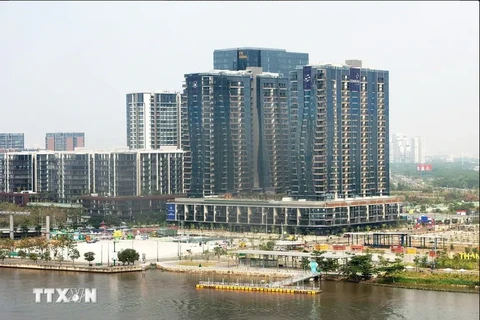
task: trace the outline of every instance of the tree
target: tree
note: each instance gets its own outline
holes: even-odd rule
[[[338,263],[336,259],[330,259],[332,258],[325,259],[322,255],[326,253],[326,251],[322,251],[314,250],[312,253],[312,255],[317,263],[318,263],[318,268],[323,272],[330,272],[336,270],[338,267]]]
[[[18,255],[21,259],[25,259],[27,255],[27,254],[24,250],[20,250],[18,251]]]
[[[9,238],[7,239],[6,239],[1,242],[0,243],[0,248],[7,249],[9,250],[9,253],[15,246],[15,241]]]
[[[218,255],[218,259],[220,260],[220,256],[226,253],[224,249],[220,246],[216,246],[214,249],[214,252],[217,257]]]
[[[42,228],[41,225],[37,225],[35,228],[35,231],[38,233],[40,233]]]
[[[420,256],[416,255],[413,260],[413,261],[415,265],[417,273],[418,271],[419,266],[420,268],[420,258],[421,260]]]
[[[24,223],[21,227],[21,231],[24,235],[25,233],[25,237],[28,233],[29,229],[27,225],[25,224]]]
[[[44,238],[42,238],[38,237],[40,238],[35,238],[31,240],[31,243],[34,248],[42,255],[44,251],[48,248],[48,243],[46,239]]]
[[[91,262],[94,261],[95,257],[95,253],[91,252],[88,252],[84,254],[84,256],[85,260],[89,262],[89,266],[91,266]]]
[[[389,277],[394,274],[405,269],[402,258],[397,258],[392,262],[387,260],[382,257],[380,257],[380,267],[375,271],[379,272],[383,272],[385,277]]]
[[[24,238],[17,242],[17,248],[22,249],[27,249],[25,250],[29,253],[33,246],[33,244],[31,240],[27,238]]]
[[[35,262],[36,263],[37,263],[38,257],[39,256],[35,253],[30,253],[29,255],[29,259]]]
[[[2,261],[3,263],[4,261],[4,259],[9,256],[9,251],[5,249],[0,249],[0,258]]]
[[[302,257],[301,262],[301,268],[304,270],[306,270],[309,265],[310,261],[307,257]]]
[[[41,258],[46,261],[50,261],[52,260],[51,256],[51,252],[49,248],[46,248],[45,252],[42,255],[41,253]]]
[[[312,255],[317,263],[320,265],[321,262],[324,258],[321,256],[327,252],[325,251],[314,250],[312,253]]]
[[[134,262],[139,260],[139,254],[136,250],[132,249],[125,249],[121,251],[120,251],[117,256],[118,257],[118,261],[122,262],[122,263],[124,266],[126,262],[129,266],[131,262],[133,265],[134,263]]]
[[[273,251],[275,244],[275,242],[273,241],[267,241],[267,242],[260,245],[260,249],[262,250],[269,251]]]
[[[50,240],[50,245],[51,249],[53,252],[53,258],[56,259],[59,255],[59,253],[61,249],[61,245],[62,245],[60,241],[58,240],[52,240],[51,242]]]
[[[79,253],[78,249],[74,248],[69,252],[69,257],[72,261],[74,266],[74,261],[80,257],[80,253]]]
[[[368,255],[354,256],[343,266],[342,271],[345,276],[349,279],[353,281],[358,282],[362,279],[368,279],[373,275],[374,269],[372,262],[372,254],[366,254]]]

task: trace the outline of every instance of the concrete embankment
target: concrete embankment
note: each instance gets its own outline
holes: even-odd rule
[[[216,267],[183,266],[178,264],[178,261],[172,261],[168,262],[157,262],[157,269],[165,271],[182,273],[201,274],[235,275],[244,276],[263,276],[279,278],[290,278],[299,273],[297,272],[291,272],[271,270],[263,270],[259,268],[256,269],[252,268],[242,268],[234,267],[230,268]],[[202,263],[200,261],[199,265]]]
[[[433,291],[447,292],[464,293],[468,293],[479,294],[480,290],[478,286],[475,286],[475,288],[471,288],[464,286],[458,286],[452,285],[449,287],[441,286],[423,285],[419,285],[395,284],[390,284],[371,282],[360,282],[360,284],[367,285],[379,286],[395,288],[408,289],[418,290]]]
[[[0,263],[0,268],[6,268],[29,269],[39,270],[58,271],[78,272],[101,273],[114,273],[133,272],[137,272],[142,271],[142,266],[139,265],[135,266],[104,267],[73,266],[50,265],[32,264],[24,264]]]

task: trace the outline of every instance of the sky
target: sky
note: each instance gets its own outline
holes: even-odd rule
[[[310,63],[342,63],[347,59],[361,59],[364,67],[390,70],[390,132],[424,137],[427,155],[439,154],[479,156],[479,5],[477,1],[446,2],[227,2],[0,2],[0,132],[25,132],[26,147],[44,147],[45,132],[85,132],[87,147],[105,149],[126,145],[126,92],[181,90],[183,74],[213,70],[213,50],[241,46],[274,48],[310,53]]]

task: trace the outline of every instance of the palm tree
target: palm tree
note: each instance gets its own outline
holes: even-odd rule
[[[218,256],[218,260],[220,260],[220,257],[223,252],[223,248],[219,246],[216,246],[214,249],[215,255]]]

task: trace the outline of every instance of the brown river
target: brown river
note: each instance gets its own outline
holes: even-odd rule
[[[402,289],[336,282],[323,282],[321,295],[309,295],[253,292],[223,291],[194,289],[198,279],[197,275],[168,273],[157,270],[148,270],[144,279],[141,273],[117,274],[113,275],[10,269],[0,269],[0,320],[94,320],[98,319],[133,320],[208,320],[237,320],[255,319],[276,320],[287,319],[312,320],[323,319],[327,320],[338,319],[399,319],[442,320],[479,319],[479,294],[440,292]],[[34,288],[96,288],[96,303],[74,302],[55,303],[58,296],[54,295],[51,303],[47,303],[45,294],[39,303],[35,302]]]

